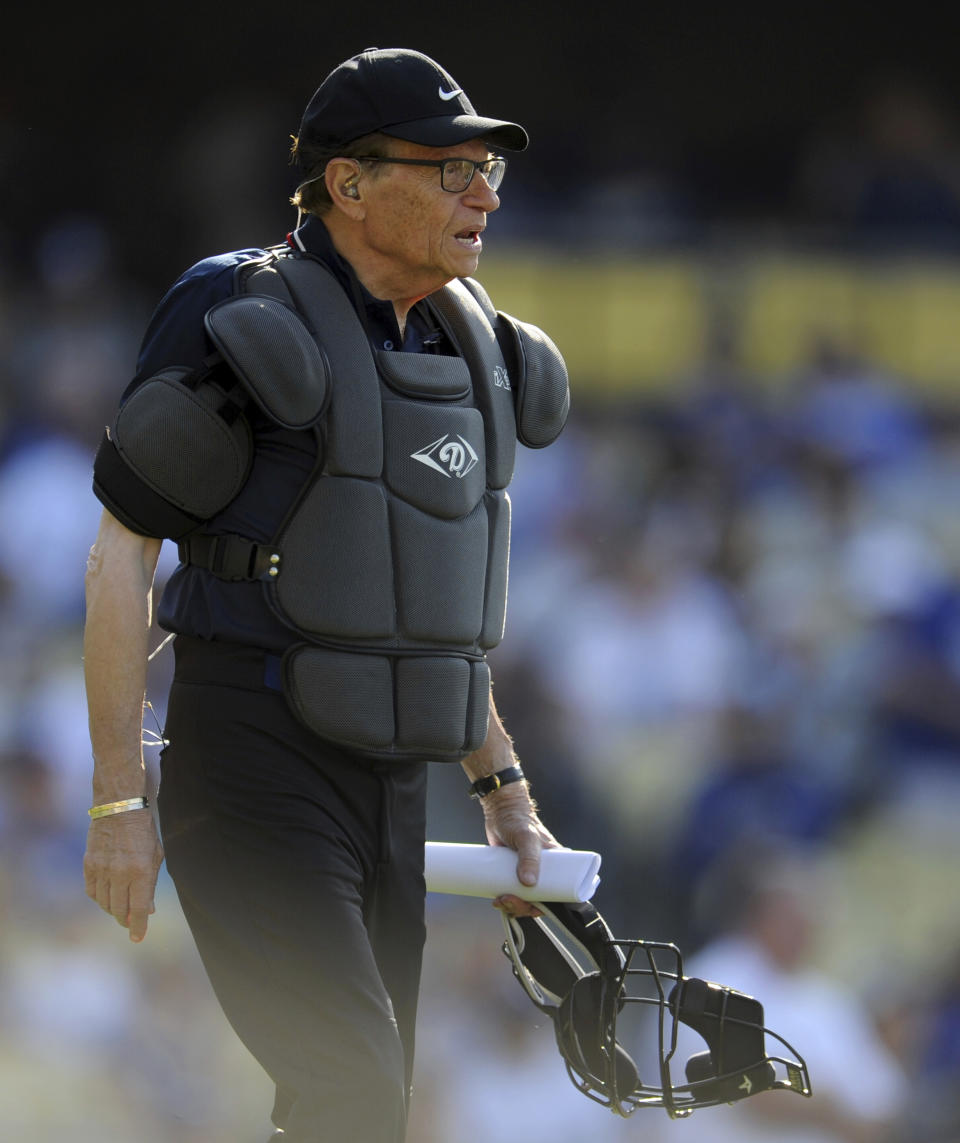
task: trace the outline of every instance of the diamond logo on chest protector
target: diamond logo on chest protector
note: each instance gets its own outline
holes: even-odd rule
[[[411,458],[417,460],[448,478],[452,477],[463,478],[475,467],[479,459],[477,453],[466,439],[458,434],[446,434],[424,448],[411,454]]]

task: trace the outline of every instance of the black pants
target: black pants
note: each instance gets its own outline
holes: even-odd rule
[[[213,988],[232,1026],[277,1085],[273,1122],[285,1131],[284,1143],[403,1143],[413,1061],[415,1019],[424,933],[423,859],[426,769],[423,763],[374,763],[350,756],[318,740],[291,715],[281,694],[263,685],[263,657],[257,652],[178,638],[176,675],[170,695],[158,806],[168,868]]]

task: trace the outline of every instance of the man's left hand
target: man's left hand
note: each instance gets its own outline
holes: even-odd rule
[[[541,851],[545,848],[561,848],[560,844],[539,819],[536,808],[525,783],[511,783],[484,797],[481,803],[484,815],[487,840],[490,845],[510,847],[518,853],[517,878],[523,885],[536,886],[539,874]],[[539,916],[540,912],[535,905],[509,893],[494,900],[494,906],[513,916]]]

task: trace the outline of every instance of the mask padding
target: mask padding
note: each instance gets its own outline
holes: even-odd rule
[[[555,1029],[558,1045],[582,1072],[606,1084],[607,1059],[602,1050],[602,1030],[603,1026],[602,1003],[604,981],[598,972],[583,977],[574,985],[561,1005],[555,1017]],[[632,1058],[619,1044],[615,1044],[615,1061],[616,1095],[621,1100],[636,1090],[639,1085],[639,1071]],[[605,1092],[613,1098],[614,1092]]]
[[[525,967],[547,996],[557,1004],[565,997],[581,975],[569,956],[552,940],[546,929],[532,917],[512,918],[512,923],[519,928],[522,934],[522,944],[520,957]]]
[[[686,1072],[688,1082],[706,1084],[695,1093],[697,1098],[732,1101],[771,1087],[775,1079],[774,1067],[767,1061],[764,1041],[763,1008],[759,1001],[745,994],[695,978],[683,981],[678,1008],[678,1019],[699,1034],[708,1045],[709,1051],[692,1056],[687,1063]],[[674,988],[669,1003],[674,1004],[676,993]]]

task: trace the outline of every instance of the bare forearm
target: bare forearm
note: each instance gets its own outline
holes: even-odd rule
[[[132,536],[111,518],[105,518],[89,559],[86,580],[87,615],[84,636],[84,668],[91,740],[94,757],[93,798],[95,805],[146,793],[141,746],[142,709],[145,689],[152,583],[160,542]]]
[[[543,848],[555,847],[558,843],[540,821],[526,781],[512,781],[480,798],[488,844],[501,845],[517,850],[517,878],[527,886],[535,885],[539,874],[540,854]],[[488,734],[484,745],[463,760],[462,766],[471,782],[517,765],[518,760],[509,737],[498,714],[491,693]],[[514,914],[538,915],[535,906],[511,895],[505,895],[494,902],[498,907]]]
[[[87,613],[84,636],[84,666],[91,740],[94,754],[93,804],[97,806],[146,794],[146,775],[142,760],[141,733],[153,579],[161,542],[132,533],[105,510],[95,545],[90,551],[86,580]],[[85,892],[129,931],[130,939],[137,943],[145,937],[150,914],[154,911],[153,894],[163,853],[151,812],[142,808],[90,820],[84,864]]]
[[[489,705],[489,722],[487,738],[483,746],[463,759],[461,764],[471,782],[515,765],[517,761],[512,742],[498,714],[491,694]]]

